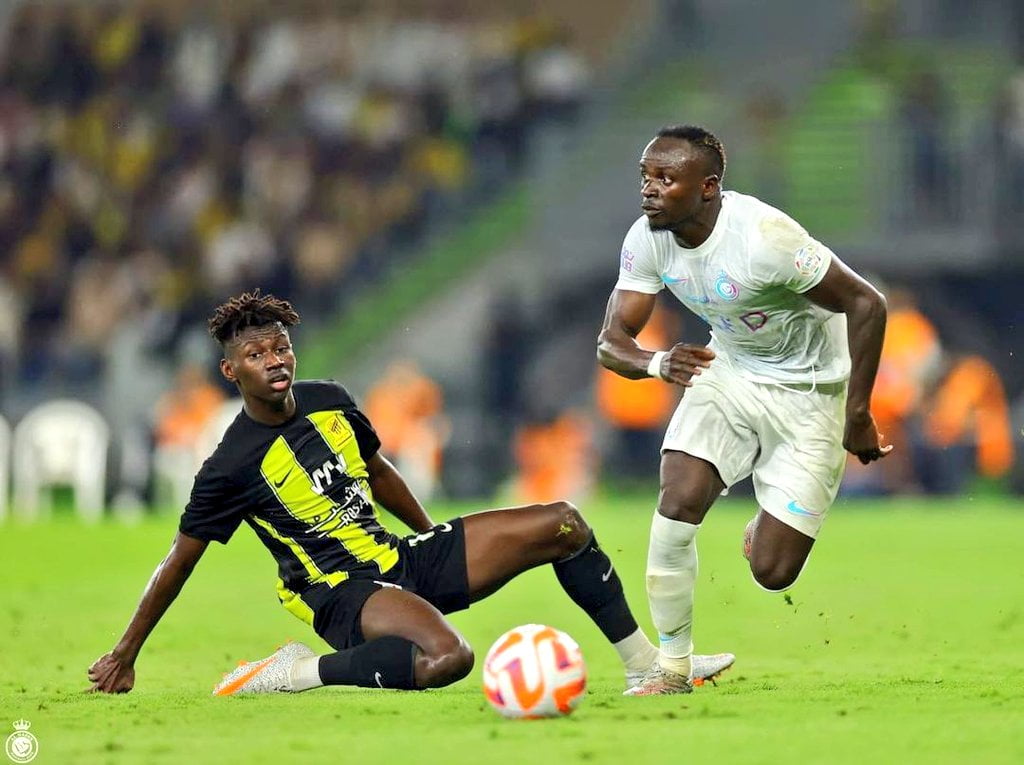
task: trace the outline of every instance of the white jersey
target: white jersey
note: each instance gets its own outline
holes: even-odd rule
[[[639,218],[631,227],[623,243],[617,289],[655,294],[666,288],[711,327],[711,348],[743,378],[762,383],[829,383],[847,380],[850,370],[845,315],[833,313],[809,301],[802,293],[817,285],[825,276],[834,254],[787,215],[753,197],[726,190],[722,195],[722,207],[711,235],[697,248],[680,247],[671,231],[651,231],[646,215]]]

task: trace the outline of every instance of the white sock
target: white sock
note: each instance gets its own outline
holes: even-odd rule
[[[653,664],[659,653],[639,627],[635,632],[623,639],[613,644],[627,670],[646,670]]]
[[[659,662],[663,668],[680,674],[689,675],[692,649],[692,624],[693,594],[698,568],[695,538],[699,525],[669,519],[656,512],[652,521],[647,568],[647,588],[652,618],[660,639]]]
[[[323,686],[319,671],[319,656],[300,657],[294,661],[289,671],[289,678],[293,692],[299,692]]]

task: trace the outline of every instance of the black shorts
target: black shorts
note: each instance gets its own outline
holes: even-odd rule
[[[461,517],[437,525],[423,534],[411,535],[400,540],[398,562],[387,573],[376,578],[362,577],[349,579],[328,591],[311,603],[314,613],[313,627],[317,634],[337,650],[351,648],[364,642],[359,619],[362,607],[372,594],[383,587],[394,587],[415,593],[446,614],[467,608],[470,603],[468,583],[464,526]]]

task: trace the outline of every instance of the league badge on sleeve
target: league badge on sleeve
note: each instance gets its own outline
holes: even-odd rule
[[[818,242],[811,242],[802,248],[796,253],[795,260],[795,265],[798,272],[803,275],[809,276],[817,272],[821,265],[823,257]]]

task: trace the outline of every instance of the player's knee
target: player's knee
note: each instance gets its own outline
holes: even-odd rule
[[[779,592],[789,588],[795,583],[802,569],[802,565],[795,565],[791,563],[774,561],[766,562],[759,561],[755,558],[750,565],[752,575],[756,583],[765,590],[773,592]]]
[[[546,506],[552,513],[555,526],[555,538],[559,545],[559,557],[566,557],[578,551],[588,544],[592,533],[581,513],[572,503],[565,501],[557,501]]]
[[[418,683],[423,688],[444,687],[460,680],[468,675],[474,666],[475,658],[472,648],[463,639],[457,639],[452,641],[441,650],[433,655],[420,655],[420,666],[416,672]]]
[[[661,488],[657,510],[659,514],[669,519],[688,523],[697,524],[701,523],[708,509],[706,493],[697,487],[684,485],[668,485]]]

